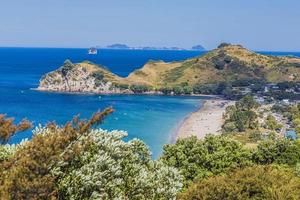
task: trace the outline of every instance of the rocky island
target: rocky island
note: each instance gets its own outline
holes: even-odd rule
[[[70,92],[107,93],[152,93],[175,94],[195,94],[216,93],[220,90],[226,92],[227,85],[236,84],[241,84],[251,81],[270,83],[291,82],[300,82],[300,58],[285,56],[272,56],[259,54],[249,50],[239,45],[222,44],[217,48],[201,56],[178,62],[167,63],[162,61],[150,61],[141,68],[130,73],[128,77],[121,77],[111,72],[106,68],[87,61],[75,64],[68,60],[58,69],[43,76],[40,81],[38,90],[47,91]]]

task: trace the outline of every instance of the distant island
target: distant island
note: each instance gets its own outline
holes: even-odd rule
[[[141,68],[134,71],[124,78],[112,73],[106,68],[87,61],[75,64],[70,61],[66,61],[62,67],[43,76],[40,81],[38,90],[46,91],[69,92],[81,92],[105,94],[118,93],[134,94],[135,93],[166,94],[177,95],[184,94],[188,95],[203,94],[220,94],[230,97],[246,93],[250,90],[257,92],[270,92],[264,87],[277,88],[276,84],[285,83],[288,87],[292,86],[296,89],[299,89],[297,84],[300,82],[300,58],[284,56],[280,57],[259,54],[249,50],[239,45],[222,44],[217,48],[201,56],[185,60],[186,61],[168,63],[161,61],[150,61]]]
[[[192,50],[199,51],[205,51],[205,48],[201,45],[196,45],[192,47]]]
[[[130,47],[124,44],[113,44],[106,47],[108,49],[130,49]]]
[[[206,51],[204,47],[202,45],[198,45],[194,46],[191,48],[190,49],[178,47],[151,47],[147,46],[139,47],[131,47],[125,44],[120,44],[119,43],[115,44],[109,45],[105,47],[100,47],[98,48],[105,49],[109,49],[126,50],[173,50],[182,51],[186,50],[201,51]]]

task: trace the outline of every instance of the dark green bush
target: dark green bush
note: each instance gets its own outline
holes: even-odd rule
[[[208,135],[202,140],[198,140],[195,136],[184,139],[179,139],[175,144],[165,145],[164,148],[163,155],[161,158],[162,161],[170,166],[178,168],[181,172],[185,179],[185,185],[187,185],[193,181],[199,179],[209,176],[226,172],[230,169],[245,166],[251,164],[251,156],[250,152],[246,149],[239,143],[226,137],[222,136],[216,136]]]

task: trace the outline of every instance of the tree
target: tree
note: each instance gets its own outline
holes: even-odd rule
[[[274,116],[270,115],[268,115],[266,120],[266,124],[267,128],[271,130],[275,130],[282,127],[282,125],[278,123],[277,122]]]
[[[238,101],[234,106],[230,106],[226,108],[226,111],[224,116],[225,122],[223,126],[223,130],[226,132],[237,130],[238,132],[242,132],[248,129],[257,129],[258,125],[257,119],[257,115],[255,111],[255,109],[259,106],[255,101],[252,96],[247,95]]]
[[[149,91],[151,88],[149,86],[145,85],[130,85],[130,90],[131,90],[135,93],[141,93]]]
[[[193,90],[190,86],[184,86],[183,89],[183,93],[186,94],[190,94],[194,91]]]
[[[178,196],[178,200],[213,200],[217,199],[228,200],[237,199],[235,200],[266,199],[300,199],[300,178],[296,176],[289,170],[274,166],[255,166],[242,169],[239,169],[224,176],[215,176],[197,182],[193,184],[185,191]]]
[[[95,113],[89,120],[81,120],[75,116],[72,121],[63,126],[59,126],[54,123],[49,124],[45,127],[37,127],[33,132],[33,136],[32,140],[21,143],[11,151],[5,146],[0,146],[0,199],[85,199],[175,199],[177,193],[182,187],[182,178],[177,169],[151,159],[151,155],[147,146],[139,140],[132,140],[125,143],[124,138],[127,134],[121,131],[114,131],[110,132],[94,128],[102,122],[106,116],[113,112],[113,108],[108,108],[103,111]]]
[[[295,141],[285,139],[275,138],[263,141],[257,146],[257,148],[253,154],[253,161],[259,164],[271,164],[273,163],[284,164],[288,165],[293,166],[300,162],[300,141],[297,140]]]
[[[109,132],[101,130],[92,130],[88,137],[81,138],[82,141],[90,140],[91,143],[79,157],[77,162],[72,162],[69,170],[65,171],[65,163],[53,170],[59,175],[58,187],[60,199],[141,199],[174,199],[177,192],[182,188],[181,177],[175,168],[169,167],[160,162],[156,162],[151,160],[149,149],[144,143],[139,140],[134,140],[124,143],[123,138],[128,134],[118,131]]]
[[[178,95],[183,93],[183,91],[182,87],[178,86],[174,86],[172,89],[174,93],[174,94]]]
[[[64,126],[60,127],[53,123],[49,124],[42,133],[37,128],[33,133],[33,138],[29,141],[23,143],[16,148],[12,156],[8,159],[0,163],[0,199],[55,199],[57,194],[56,184],[57,178],[51,172],[54,167],[59,163],[77,162],[76,158],[83,149],[85,148],[77,142],[82,135],[88,134],[90,129],[96,125],[102,122],[105,117],[113,111],[113,108],[108,108],[103,111],[95,113],[89,120],[80,120],[76,117]]]
[[[7,118],[6,115],[0,114],[0,145],[1,143],[3,144],[7,143],[10,138],[17,133],[20,132],[30,129],[32,127],[32,123],[25,119],[24,119],[18,124],[14,124],[14,118]]]
[[[65,60],[63,65],[61,69],[62,75],[65,76],[67,75],[69,71],[73,69],[75,65],[69,60],[67,60],[69,59]]]
[[[216,174],[223,173],[233,168],[245,166],[251,163],[250,159],[251,157],[250,153],[247,149],[243,148],[241,144],[235,141],[223,136],[214,136],[210,135],[206,136],[204,140],[198,140],[195,136],[184,139],[179,139],[175,144],[165,145],[163,149],[163,154],[161,160],[166,164],[173,167],[178,168],[185,179],[185,185],[189,185],[192,181]]]
[[[251,95],[246,95],[246,96],[239,100],[236,104],[237,109],[244,111],[249,111],[253,109],[256,109],[259,105],[254,99]]]

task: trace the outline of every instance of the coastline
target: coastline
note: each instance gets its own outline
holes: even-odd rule
[[[223,114],[227,106],[234,105],[235,101],[220,99],[213,99],[211,100],[205,100],[200,108],[196,111],[187,116],[179,125],[175,134],[172,138],[172,142],[175,142],[175,140],[188,137],[193,135],[200,139],[202,139],[208,134],[218,135],[221,134],[221,130],[223,122]]]
[[[39,92],[54,93],[66,94],[83,95],[134,95],[144,95],[149,96],[153,95],[158,96],[180,96],[184,97],[193,96],[208,97],[209,99],[204,100],[198,106],[197,110],[187,115],[184,119],[179,122],[172,132],[170,136],[171,143],[175,143],[179,139],[188,137],[194,135],[198,137],[196,138],[202,139],[208,134],[212,134],[216,135],[221,134],[221,130],[223,122],[223,114],[227,106],[234,104],[234,101],[224,99],[221,95],[212,95],[190,94],[181,95],[169,94],[163,94],[156,91],[146,92],[142,93],[110,92],[106,93],[102,92],[84,92],[82,91],[78,92],[64,91],[50,90],[46,90],[38,88],[31,88],[31,89]]]
[[[222,99],[222,96],[220,95],[199,94],[163,94],[162,92],[152,91],[140,93],[126,92],[96,92],[78,91],[79,92],[73,91],[54,90],[41,89],[39,88],[30,88],[30,90],[31,90],[39,92],[51,93],[64,94],[84,95],[147,95],[166,96],[176,96],[199,97],[208,97],[216,99]]]

